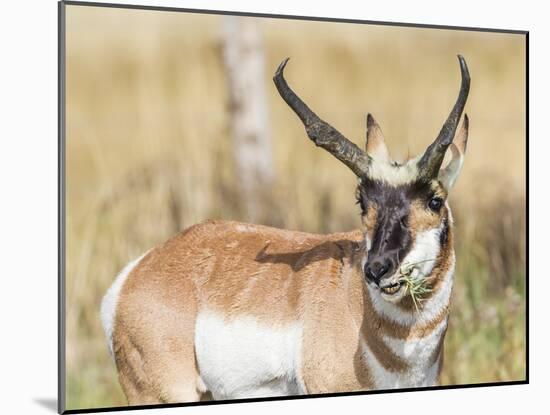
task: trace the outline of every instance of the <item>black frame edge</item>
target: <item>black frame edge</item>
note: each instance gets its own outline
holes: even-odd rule
[[[65,2],[61,1],[58,4],[58,196],[58,316],[58,382],[57,407],[58,413],[64,413],[66,410],[66,333],[65,316],[66,306],[65,273],[65,172],[65,140],[66,126],[65,122],[66,118],[65,82],[66,76],[65,56],[66,26]]]
[[[416,28],[425,28],[445,30],[477,31],[484,32],[511,34],[527,34],[527,30],[504,29],[494,28],[486,28],[448,25],[439,25],[415,23],[363,20],[358,19],[336,18],[313,16],[290,15],[221,10],[185,8],[162,6],[154,6],[111,3],[89,2],[74,0],[67,0],[63,2],[67,5],[127,9],[157,11],[196,13],[200,14],[231,15],[249,17],[257,17],[278,19],[299,20],[334,22],[358,24],[366,24],[382,26],[390,26]]]
[[[529,49],[529,32],[525,32],[525,57],[526,61],[525,64],[526,76],[525,80],[526,106],[526,122],[525,126],[526,154],[526,233],[526,270],[525,293],[525,313],[526,327],[525,332],[526,366],[525,370],[526,382],[529,383],[529,278],[530,280],[529,273],[529,120]]]
[[[81,414],[98,412],[129,411],[153,409],[160,409],[215,405],[226,404],[236,404],[256,402],[263,402],[293,400],[323,398],[385,394],[415,392],[465,389],[487,387],[524,385],[528,384],[527,380],[521,380],[519,381],[497,382],[455,385],[450,385],[427,387],[365,391],[317,394],[290,396],[239,399],[211,401],[202,401],[183,403],[160,404],[97,408],[83,409],[75,409],[67,410],[62,414]]]

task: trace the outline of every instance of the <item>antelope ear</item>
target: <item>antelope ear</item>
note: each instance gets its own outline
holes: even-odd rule
[[[388,150],[386,146],[383,134],[378,124],[370,113],[367,116],[367,131],[366,150],[368,155],[372,158],[378,161],[385,162],[391,162]]]
[[[443,185],[449,191],[456,181],[463,165],[465,152],[467,145],[469,125],[469,119],[466,113],[460,129],[454,138],[452,143],[449,147],[451,151],[451,159],[447,166],[440,170],[438,178]]]

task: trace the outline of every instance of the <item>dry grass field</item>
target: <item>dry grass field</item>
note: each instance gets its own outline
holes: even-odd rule
[[[526,179],[525,38],[518,35],[379,26],[261,19],[266,55],[265,80],[276,177],[270,203],[262,214],[264,224],[313,232],[346,231],[360,226],[353,173],[309,141],[298,119],[279,97],[270,77],[283,57],[292,57],[285,74],[291,85],[323,117],[359,145],[364,145],[366,112],[372,112],[382,127],[395,159],[423,151],[439,131],[455,99],[460,82],[456,53],[466,56],[473,82],[467,107],[471,130],[465,166],[450,199],[455,218],[457,266],[450,324],[445,345],[444,385],[515,380],[525,378]],[[231,147],[226,81],[221,59],[221,16],[67,6],[67,235],[67,405],[69,409],[126,405],[107,349],[99,317],[100,300],[119,270],[132,259],[186,227],[209,218],[249,220],[239,205]]]

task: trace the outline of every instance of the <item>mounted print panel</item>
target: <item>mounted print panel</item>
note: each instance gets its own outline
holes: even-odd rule
[[[61,155],[60,412],[82,412],[100,409],[219,403],[237,400],[287,399],[399,390],[527,383],[526,302],[527,32],[441,27],[185,10],[62,2],[60,8],[60,151]]]

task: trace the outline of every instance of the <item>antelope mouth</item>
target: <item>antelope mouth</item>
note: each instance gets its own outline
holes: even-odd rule
[[[381,287],[380,288],[380,289],[382,293],[388,295],[386,296],[391,296],[395,295],[399,292],[400,292],[404,284],[403,282],[397,282]]]

